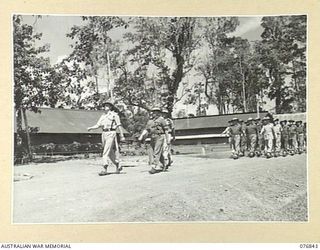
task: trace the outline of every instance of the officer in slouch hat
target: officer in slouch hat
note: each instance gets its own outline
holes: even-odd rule
[[[166,166],[168,165],[167,159],[165,159],[164,154],[164,150],[165,142],[169,140],[167,121],[163,118],[162,113],[160,108],[154,106],[151,110],[153,116],[147,123],[146,127],[143,131],[138,140],[142,141],[145,136],[149,135],[151,139],[150,143],[153,150],[153,161],[151,170],[149,172],[150,174],[154,174],[158,172],[166,170]]]
[[[116,130],[118,129],[120,133],[120,142],[125,140],[123,133],[121,122],[118,114],[118,110],[112,101],[103,102],[102,106],[104,110],[104,114],[102,114],[99,120],[94,126],[88,127],[88,131],[94,130],[100,128],[102,129],[102,140],[103,154],[102,152],[103,164],[104,170],[98,174],[101,176],[109,174],[107,171],[108,167],[115,167],[116,171],[114,172],[119,174],[122,169],[120,165],[119,156],[120,158],[119,146],[119,142],[117,136]]]

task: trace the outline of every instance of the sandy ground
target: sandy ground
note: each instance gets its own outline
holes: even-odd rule
[[[146,157],[127,157],[123,158],[124,171],[120,175],[113,174],[100,177],[97,173],[101,171],[101,158],[60,161],[53,163],[41,163],[13,167],[15,178],[13,193],[13,223],[61,223],[148,222],[221,221],[308,221],[307,200],[307,185],[306,154],[268,159],[262,158],[256,158],[252,159],[245,157],[238,160],[228,159],[225,154],[210,153],[204,156],[200,155],[174,155],[174,166],[167,172],[150,175]]]

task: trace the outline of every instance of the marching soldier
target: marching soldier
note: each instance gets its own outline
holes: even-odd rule
[[[277,119],[274,119],[274,124],[273,128],[275,140],[274,138],[274,153],[275,157],[280,156],[281,146],[281,136],[282,128],[280,124],[279,123],[279,119],[275,118]]]
[[[234,118],[230,121],[232,121],[230,128],[230,132],[232,148],[233,157],[234,159],[238,159],[240,152],[240,139],[242,132],[242,128],[240,124],[238,122],[238,118]]]
[[[165,141],[164,154],[164,158],[167,160],[168,164],[166,167],[170,167],[173,162],[172,157],[172,142],[175,141],[175,129],[174,125],[173,120],[169,118],[169,113],[167,109],[163,109],[162,112],[164,117],[167,124],[168,134],[168,141]]]
[[[296,125],[294,124],[294,120],[289,120],[289,140],[290,154],[293,155],[297,152],[298,147],[297,146],[297,136]]]
[[[258,137],[257,140],[257,145],[256,147],[257,149],[255,154],[258,156],[260,156],[261,155],[263,150],[264,150],[264,139],[262,134],[260,133],[262,129],[261,119],[260,118],[256,118],[255,121],[257,128]]]
[[[88,127],[88,131],[100,128],[103,130],[102,134],[102,138],[103,154],[102,154],[104,170],[98,174],[101,176],[108,174],[107,169],[110,166],[115,166],[117,175],[122,169],[119,160],[120,155],[118,142],[117,137],[116,129],[118,129],[120,133],[120,141],[124,141],[125,139],[123,135],[122,125],[121,124],[120,119],[118,115],[115,111],[117,110],[112,102],[105,102],[103,105],[105,113],[103,114],[95,125],[91,127]]]
[[[154,160],[153,149],[151,143],[151,138],[149,133],[146,137],[145,141],[146,145],[147,152],[148,156],[148,165],[151,166],[153,164]],[[153,112],[150,112],[149,115],[149,120],[151,120],[155,117],[154,116]]]
[[[247,123],[248,121],[248,125],[246,127],[246,134],[248,139],[249,151],[249,157],[254,157],[257,143],[257,137],[258,131],[257,126],[252,118],[248,118]]]
[[[239,119],[239,123],[241,127],[240,142],[240,156],[244,156],[245,155],[245,151],[247,147],[246,148],[247,143],[247,139],[245,131],[246,129],[246,125],[242,119]]]
[[[150,137],[146,139],[145,142],[146,142],[146,146],[148,157],[148,164],[150,167],[153,163],[154,162],[153,149],[151,145],[151,139]]]
[[[228,141],[231,151],[233,147],[232,144],[232,140],[231,136],[230,127],[231,126],[233,122],[231,120],[229,121],[228,122],[229,126],[221,133],[222,135],[225,134],[228,136]]]
[[[158,108],[154,108],[150,111],[152,111],[153,115],[152,119],[149,120],[146,126],[146,128],[142,133],[138,139],[141,142],[146,135],[150,135],[151,139],[151,146],[153,150],[153,156],[154,160],[152,166],[153,164],[153,166],[149,172],[150,174],[154,174],[158,172],[166,170],[167,163],[165,158],[164,157],[163,152],[164,154],[164,145],[165,141],[169,141],[168,138],[168,131],[167,124],[165,120],[161,115],[161,110]]]
[[[297,121],[296,124],[297,137],[298,145],[298,153],[301,154],[304,148],[304,128],[302,124],[302,121]]]
[[[263,120],[263,126],[261,131],[260,134],[263,135],[265,143],[265,145],[266,157],[268,158],[272,157],[271,153],[273,149],[273,144],[274,136],[273,125],[274,124],[270,123],[270,118],[268,117],[264,117]]]
[[[289,150],[289,126],[287,124],[287,120],[282,120],[284,121],[281,121],[282,128],[281,131],[282,142],[283,154],[281,155],[286,156]]]

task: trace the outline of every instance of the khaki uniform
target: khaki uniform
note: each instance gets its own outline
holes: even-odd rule
[[[154,161],[153,156],[153,149],[151,145],[151,138],[149,137],[147,137],[146,142],[146,148],[148,156],[148,165],[152,165]]]
[[[296,126],[297,125],[293,124],[289,126],[289,145],[291,150],[296,150],[298,149],[297,140],[297,131]]]
[[[102,143],[103,151],[102,156],[103,160],[103,164],[106,166],[114,166],[118,169],[120,153],[117,138],[116,132],[116,128],[121,125],[120,120],[118,114],[110,110],[107,114],[103,114],[100,118],[97,123],[97,125],[103,129],[102,136],[101,134],[102,139]]]
[[[260,152],[264,150],[264,139],[262,133],[261,135],[262,125],[263,124],[259,123],[255,126],[257,126],[257,133],[258,131],[257,140],[257,150],[260,151]]]
[[[241,125],[240,124],[236,124],[229,127],[230,129],[231,142],[232,148],[232,152],[235,154],[239,154],[240,152],[240,138],[242,131]]]
[[[168,136],[165,141],[164,144],[164,151],[163,153],[165,161],[170,165],[172,161],[172,153],[171,155],[172,145],[173,136],[172,134],[174,129],[174,125],[173,121],[169,118],[167,118],[165,119],[166,123],[166,127],[168,131]]]
[[[279,153],[281,150],[281,134],[282,128],[280,124],[278,124],[273,126],[275,140],[274,138],[274,144],[275,142],[274,146],[275,152]]]
[[[162,170],[167,164],[167,159],[165,159],[163,154],[164,152],[164,147],[166,138],[165,137],[165,132],[167,129],[167,123],[164,118],[161,116],[159,117],[148,121],[146,128],[149,134],[151,139],[150,143],[151,147],[153,150],[153,162],[152,164],[156,170]]]
[[[281,133],[282,139],[282,144],[284,151],[288,151],[289,149],[289,127],[288,125],[284,125],[283,124]]]
[[[264,136],[263,137],[265,142],[265,150],[267,153],[271,153],[273,149],[273,144],[274,136],[273,125],[270,123],[263,126],[261,131],[260,134]]]
[[[242,132],[241,130],[240,143],[240,149],[243,154],[244,154],[245,150],[246,152],[247,146],[247,137],[245,132],[246,130],[246,126],[248,125],[244,124],[241,124],[241,128]]]
[[[232,143],[232,139],[230,130],[230,126],[226,128],[221,134],[226,134],[228,137],[228,142],[231,150],[232,149],[233,149]]]
[[[301,125],[300,125],[296,127],[297,134],[298,146],[299,150],[301,150],[301,152],[304,148],[304,127]]]
[[[251,152],[255,152],[257,141],[257,136],[258,130],[257,125],[253,124],[250,124],[246,126],[246,132],[248,140],[249,150]]]

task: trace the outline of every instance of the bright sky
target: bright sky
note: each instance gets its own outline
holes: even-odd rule
[[[43,34],[41,42],[50,44],[50,52],[47,54],[50,58],[52,64],[54,64],[62,58],[68,55],[71,51],[70,44],[72,44],[72,40],[66,37],[66,34],[70,32],[71,27],[75,25],[81,25],[82,19],[78,16],[44,16],[41,18],[36,19],[34,16],[23,16],[23,21],[29,24],[32,24],[37,32],[41,32]],[[262,27],[260,26],[261,16],[249,16],[247,17],[239,17],[240,23],[236,31],[232,34],[236,36],[240,36],[246,38],[250,41],[259,40],[262,31]],[[117,40],[121,37],[114,31],[113,35]]]
[[[60,61],[71,53],[71,45],[73,41],[65,36],[69,32],[74,25],[82,25],[82,18],[78,16],[59,16],[55,15],[45,16],[41,18],[36,18],[30,15],[23,16],[24,23],[25,22],[34,26],[36,32],[42,33],[42,37],[41,42],[37,45],[50,44],[50,50],[47,55],[50,59],[52,65]],[[240,36],[249,40],[250,41],[259,40],[263,29],[260,24],[262,16],[241,16],[239,18],[240,24],[235,31],[230,35]],[[192,105],[185,106],[182,102],[175,106],[176,110],[183,108],[187,109],[187,113],[195,113],[195,107]],[[120,30],[111,32],[113,33],[109,35],[114,39],[121,39],[121,34],[124,32]],[[213,106],[208,109],[208,114],[217,114],[217,109]]]

